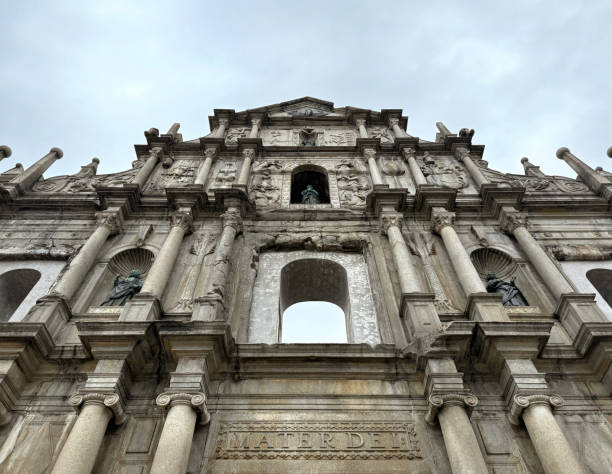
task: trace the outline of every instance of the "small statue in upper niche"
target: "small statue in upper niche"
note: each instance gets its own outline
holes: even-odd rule
[[[128,301],[132,299],[135,294],[139,293],[143,285],[143,283],[139,270],[132,270],[128,276],[128,277],[122,280],[119,274],[117,275],[114,281],[113,288],[105,300],[101,305],[116,306],[123,306]]]
[[[486,288],[488,293],[498,293],[502,295],[502,304],[505,306],[528,306],[528,303],[522,293],[515,285],[515,278],[513,277],[509,283],[499,278],[494,274],[487,274],[487,283]]]
[[[301,192],[302,200],[302,204],[319,204],[320,202],[319,195],[318,191],[315,190],[313,186],[309,184],[306,189]]]

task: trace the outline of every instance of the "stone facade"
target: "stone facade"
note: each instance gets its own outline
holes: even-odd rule
[[[612,264],[611,173],[591,168],[564,147],[556,153],[578,174],[578,179],[548,176],[524,157],[524,176],[492,171],[482,158],[484,146],[472,144],[473,129],[452,133],[440,122],[433,142],[409,135],[402,111],[335,108],[332,103],[309,97],[242,112],[218,108],[210,118],[211,134],[185,142],[175,123],[165,135],[149,128],[128,171],[98,176],[96,158],[72,176],[42,177],[63,152],[57,147],[26,169],[20,165],[0,175],[0,349],[0,471],[20,473],[275,473],[298,472],[567,473],[612,471]],[[348,344],[282,344],[282,310],[292,303],[316,299],[336,303],[345,312]],[[102,305],[117,280],[135,268],[142,277],[142,290],[123,306]],[[488,273],[518,287],[528,306],[506,306],[498,293],[487,293]],[[301,204],[298,183],[317,182],[318,203]],[[11,156],[10,147],[0,147],[0,160]]]

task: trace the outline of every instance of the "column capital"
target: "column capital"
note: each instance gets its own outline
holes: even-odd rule
[[[508,416],[511,423],[515,425],[520,424],[520,419],[524,410],[533,405],[539,404],[548,406],[552,408],[553,414],[559,407],[563,406],[564,402],[563,398],[556,394],[546,394],[541,393],[529,395],[521,394],[514,396],[510,404],[509,412]]]
[[[229,119],[227,118],[218,118],[218,120],[217,121],[219,126],[222,126],[227,128],[229,124]]]
[[[217,157],[218,153],[217,147],[206,147],[204,151],[204,154],[206,158],[211,158],[209,159],[213,160]]]
[[[192,215],[190,211],[178,211],[170,215],[172,228],[176,226],[183,228],[185,233],[190,233],[193,229],[193,219]]]
[[[403,223],[403,216],[398,214],[390,214],[388,215],[382,215],[380,219],[380,229],[383,234],[386,234],[390,226],[394,226],[401,230]]]
[[[256,150],[252,148],[246,148],[242,150],[242,154],[245,159],[249,158],[249,159],[253,160],[254,159],[256,154]]]
[[[432,208],[431,219],[431,224],[432,228],[435,232],[439,234],[442,229],[449,226],[453,226],[455,218],[455,213],[442,208]]]
[[[177,405],[185,405],[189,406],[200,414],[200,424],[207,424],[210,420],[210,415],[206,406],[206,398],[204,393],[200,392],[191,393],[183,392],[165,392],[159,395],[158,395],[155,402],[159,407],[168,408]]]
[[[465,409],[469,418],[473,410],[477,405],[479,401],[477,397],[469,393],[445,393],[443,394],[432,394],[428,400],[428,411],[425,416],[425,421],[429,424],[434,424],[438,413],[445,405],[451,406],[452,405],[461,407]]]
[[[416,152],[415,148],[411,147],[403,147],[402,146],[401,151],[403,158],[407,161],[411,158],[416,158]]]
[[[102,211],[95,214],[98,227],[99,226],[106,226],[110,229],[111,235],[121,233],[122,231],[122,221],[121,217],[118,212],[106,211]]]
[[[526,213],[516,212],[507,212],[504,210],[502,210],[500,222],[500,229],[508,234],[512,234],[514,230],[520,227],[527,227],[528,221],[528,216]]]
[[[390,117],[388,120],[388,124],[390,127],[399,126],[399,118],[397,117]]]
[[[242,218],[239,209],[235,208],[228,208],[221,216],[223,223],[223,227],[233,227],[237,232],[241,230],[242,224]]]
[[[366,119],[364,118],[356,118],[354,121],[356,126],[359,127],[364,126],[365,128],[366,123]]]
[[[465,157],[470,157],[470,153],[467,147],[463,146],[457,146],[454,153],[455,157],[458,161],[463,162]]]
[[[363,149],[363,154],[366,160],[370,159],[371,158],[375,158],[375,157],[377,153],[375,149],[373,148],[369,148],[369,147]]]
[[[253,118],[250,120],[252,128],[253,127],[260,127],[262,122],[262,118],[260,117],[256,118]]]
[[[119,395],[115,393],[85,393],[72,395],[67,402],[79,413],[81,409],[81,405],[92,404],[101,404],[112,411],[116,425],[122,425],[127,419],[127,415],[125,411],[125,404]]]

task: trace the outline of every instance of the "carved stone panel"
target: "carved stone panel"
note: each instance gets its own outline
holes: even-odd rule
[[[428,183],[439,186],[443,186],[458,190],[458,192],[465,192],[470,185],[470,181],[466,170],[458,161],[451,157],[447,156],[433,156],[426,153],[420,160],[421,169]]]
[[[199,162],[195,160],[176,160],[167,168],[158,165],[151,177],[148,181],[144,189],[144,193],[148,194],[157,193],[163,193],[166,187],[175,186],[193,183]]]

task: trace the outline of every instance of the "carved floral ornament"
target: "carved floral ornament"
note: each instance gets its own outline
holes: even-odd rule
[[[445,210],[437,209],[432,212],[432,217],[431,222],[432,228],[436,233],[440,233],[440,231],[445,227],[454,225],[455,216],[455,212],[450,212]]]
[[[563,406],[564,402],[563,398],[555,394],[535,394],[531,395],[516,395],[512,400],[508,416],[511,423],[515,425],[520,424],[520,419],[524,410],[533,405],[543,405],[551,407],[554,413],[559,407]]]
[[[452,405],[459,406],[466,409],[469,417],[479,401],[477,397],[471,394],[450,393],[448,394],[434,394],[429,397],[428,402],[428,411],[425,416],[425,421],[429,424],[435,424],[436,418],[439,411],[446,405]]]
[[[67,402],[79,413],[82,405],[90,403],[103,405],[111,410],[114,416],[115,424],[119,425],[124,423],[127,419],[127,415],[125,411],[124,405],[119,395],[115,393],[106,394],[102,393],[87,393],[83,394],[78,394],[72,395]]]
[[[206,406],[206,398],[204,393],[198,392],[194,393],[176,392],[165,392],[157,396],[156,401],[157,405],[163,408],[167,408],[181,404],[189,406],[200,414],[200,424],[205,425],[210,421],[210,415]]]

